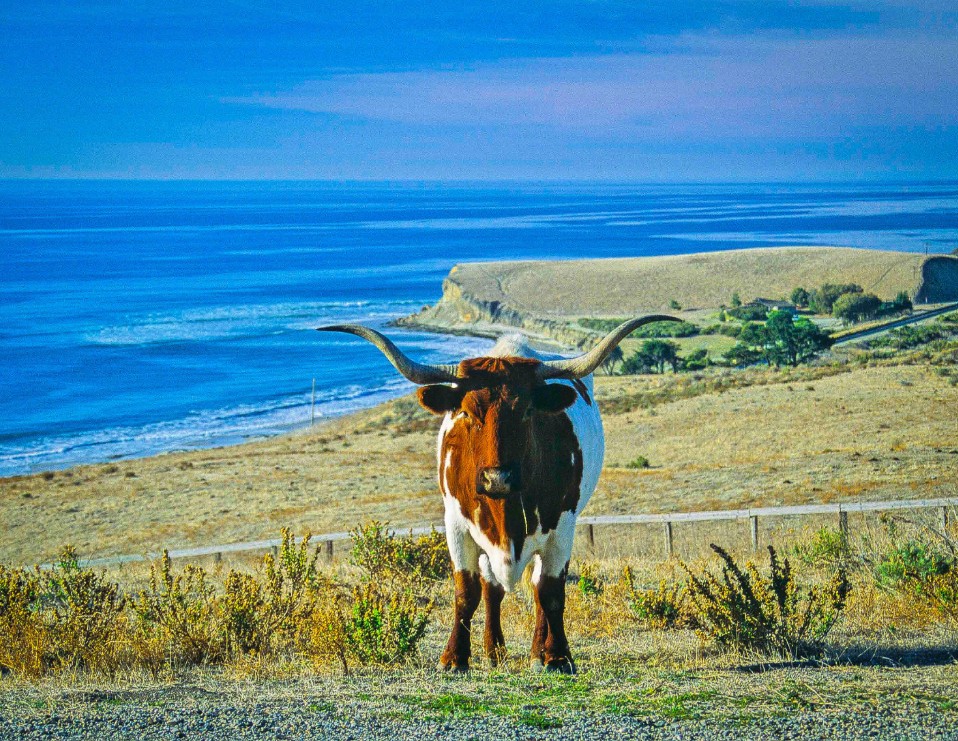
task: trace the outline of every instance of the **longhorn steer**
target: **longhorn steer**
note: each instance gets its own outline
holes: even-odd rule
[[[576,521],[597,485],[604,453],[604,438],[599,411],[593,396],[591,373],[631,331],[648,322],[679,320],[658,314],[623,323],[586,354],[567,360],[546,359],[531,350],[519,336],[501,339],[488,356],[464,360],[457,365],[423,365],[409,359],[385,336],[361,325],[336,325],[320,329],[351,333],[374,343],[406,378],[419,385],[418,400],[427,409],[443,418],[438,441],[438,478],[445,505],[446,538],[454,568],[455,595],[453,628],[439,667],[456,671],[469,669],[471,620],[482,598],[486,606],[484,648],[493,666],[506,656],[499,607],[506,591],[512,590],[531,561],[537,614],[530,659],[534,668],[570,673],[575,671],[564,628],[565,583]]]

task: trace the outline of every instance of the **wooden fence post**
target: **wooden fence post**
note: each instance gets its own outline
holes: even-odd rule
[[[666,557],[669,560],[673,555],[673,536],[672,521],[664,521],[664,542]]]
[[[843,538],[847,543],[849,532],[848,519],[848,515],[847,511],[839,509],[839,529]]]
[[[749,516],[752,551],[754,553],[758,552],[758,517],[754,515]]]
[[[217,552],[215,553],[214,554],[214,562],[218,564],[222,562],[222,554],[221,552]]]
[[[270,548],[270,551],[274,559],[278,559],[279,555],[279,548],[278,546],[274,546]]]
[[[334,542],[331,540],[327,540],[325,544],[325,550],[326,560],[331,562],[333,560],[334,548]]]
[[[947,532],[949,521],[949,515],[948,510],[946,506],[942,506],[939,511],[939,520],[941,529],[943,533]]]
[[[593,552],[595,551],[595,546],[594,525],[590,523],[587,527],[587,537],[589,549]]]

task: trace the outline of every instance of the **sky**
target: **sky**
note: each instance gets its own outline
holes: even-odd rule
[[[34,0],[4,3],[0,15],[0,178],[672,181],[958,179],[958,4],[952,0],[791,0],[500,1],[368,0],[182,2],[178,0],[105,2]]]

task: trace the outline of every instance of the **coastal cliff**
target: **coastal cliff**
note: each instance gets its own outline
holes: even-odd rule
[[[576,324],[578,317],[623,317],[663,311],[708,312],[730,302],[734,293],[744,302],[760,297],[778,299],[787,298],[795,287],[815,288],[825,283],[855,283],[887,300],[903,290],[922,304],[958,300],[958,258],[947,256],[926,257],[922,254],[833,247],[784,247],[713,252],[687,255],[585,260],[466,263],[454,266],[444,281],[441,300],[413,315],[396,320],[399,326],[446,332],[492,336],[518,328],[530,334],[579,348],[590,345],[596,333]]]

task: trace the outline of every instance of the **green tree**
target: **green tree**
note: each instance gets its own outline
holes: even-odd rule
[[[763,360],[771,365],[786,365],[795,366],[812,358],[831,345],[831,341],[828,335],[806,318],[793,319],[791,313],[780,311],[769,312],[768,318],[764,325],[757,323],[748,323],[744,325],[739,336],[739,342],[724,355],[728,361],[740,366],[752,364]]]
[[[882,301],[878,296],[868,293],[846,293],[838,297],[833,305],[832,312],[834,316],[850,323],[873,317],[877,314],[882,305]]]
[[[641,347],[623,364],[623,372],[631,374],[638,373],[647,373],[653,371],[664,373],[666,365],[672,366],[673,371],[677,371],[680,361],[678,354],[679,345],[670,341],[658,339],[651,339],[645,341]]]
[[[762,358],[762,353],[746,344],[738,341],[732,348],[725,352],[724,356],[727,361],[738,367],[743,367],[757,363]]]
[[[826,283],[819,288],[812,291],[809,296],[809,308],[816,313],[821,314],[831,314],[834,302],[842,295],[850,293],[863,293],[862,287],[856,284],[834,284]]]
[[[765,341],[764,355],[768,362],[777,366],[785,364],[793,367],[814,357],[831,346],[831,337],[806,318],[794,319],[790,313],[782,311],[772,311],[764,327]]]
[[[737,291],[732,294],[730,303],[733,308],[737,308],[741,306],[742,302],[738,292]]]
[[[624,354],[622,348],[618,346],[613,349],[603,361],[601,365],[604,372],[608,375],[612,375],[616,365],[623,362],[624,358]]]
[[[806,307],[809,305],[810,295],[808,291],[803,287],[797,287],[791,292],[790,299],[793,304],[798,307]]]
[[[701,370],[707,367],[710,363],[708,356],[708,350],[705,348],[700,348],[681,359],[681,369],[689,371]]]

